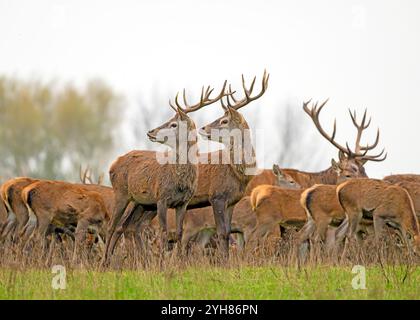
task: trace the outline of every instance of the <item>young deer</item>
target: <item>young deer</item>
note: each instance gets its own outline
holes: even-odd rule
[[[4,239],[10,236],[17,236],[22,230],[26,224],[28,220],[28,213],[27,209],[22,201],[21,197],[21,193],[23,188],[39,180],[26,177],[19,177],[6,181],[0,188],[0,196],[6,207],[7,215],[7,221],[4,227],[0,238]]]
[[[185,89],[183,99],[187,108],[183,109],[178,102],[178,93],[175,99],[176,107],[169,102],[171,107],[176,111],[175,116],[162,125],[148,132],[147,135],[151,141],[165,144],[172,149],[164,155],[175,157],[175,163],[167,163],[163,164],[158,161],[159,154],[152,151],[132,151],[118,158],[112,165],[110,169],[110,179],[115,192],[115,210],[111,220],[105,252],[103,259],[103,264],[107,264],[110,256],[113,252],[119,238],[126,228],[135,209],[143,218],[145,210],[155,216],[157,209],[161,230],[162,245],[167,245],[167,208],[175,208],[178,240],[182,239],[184,215],[187,207],[197,188],[197,139],[194,122],[188,117],[187,113],[194,111],[220,100],[225,93],[226,81],[221,91],[215,98],[209,98],[213,90],[209,86],[205,92],[203,87],[200,100],[196,105],[189,106],[186,100]],[[182,158],[186,158],[185,163],[181,163]],[[186,146],[186,150],[182,150],[181,146]],[[166,134],[162,140],[162,133]]]
[[[70,183],[61,181],[52,181],[44,180],[33,183],[22,190],[21,197],[29,213],[29,219],[24,231],[23,239],[25,248],[29,241],[37,231],[41,238],[44,250],[49,242],[47,236],[56,228],[60,228],[66,230],[76,226],[75,235],[75,243],[73,257],[74,262],[77,257],[77,250],[85,240],[89,227],[95,227],[100,235],[104,233],[101,228],[109,215],[107,211],[101,195],[97,192],[87,190],[80,185]]]
[[[250,237],[249,242],[255,245],[264,238],[271,235],[277,234],[277,230],[280,230],[280,236],[286,229],[295,228],[301,228],[306,221],[306,216],[304,211],[299,202],[303,189],[287,189],[275,186],[267,185],[260,185],[253,189],[250,198],[250,205],[256,216],[256,225]],[[276,228],[280,225],[280,229]]]
[[[186,245],[193,239],[200,239],[200,245],[203,247],[207,245],[215,234],[216,230],[214,222],[214,218],[210,215],[210,207],[205,207],[189,210],[185,220],[185,232],[183,241]],[[235,205],[232,220],[231,232],[237,234],[239,242],[238,244],[240,248],[243,248],[244,244],[248,239],[256,223],[255,214],[251,208],[249,197],[244,197]],[[285,188],[300,188],[290,176],[282,172],[278,165],[274,165],[273,170],[276,176],[276,185]]]
[[[420,234],[418,221],[412,200],[408,192],[403,188],[399,186],[391,184],[385,181],[365,178],[366,179],[351,179],[339,185],[336,190],[338,199],[342,207],[346,213],[346,217],[341,226],[339,234],[337,234],[338,239],[343,237],[350,238],[357,232],[360,221],[364,218],[373,220],[375,235],[378,240],[385,225],[391,226],[398,230],[403,239],[406,240],[406,232],[410,233],[414,239],[415,250],[419,253],[420,247]]]
[[[338,200],[336,192],[337,186],[335,185],[327,185],[319,184],[307,189],[302,193],[300,201],[302,206],[306,212],[307,220],[305,224],[298,234],[298,243],[300,258],[304,258],[304,257],[309,246],[309,241],[313,238],[321,241],[331,247],[332,243],[330,236],[328,238],[328,232],[331,228],[335,229],[334,234],[340,231],[338,227],[342,224],[346,217],[345,212]],[[367,233],[371,232],[372,221],[364,218],[360,222],[360,232]]]
[[[288,174],[277,165],[273,165],[273,169],[276,179],[276,186],[270,185],[262,185],[255,187],[250,196],[243,199],[249,199],[248,206],[255,214],[255,219],[254,228],[244,237],[255,246],[260,239],[277,234],[276,230],[280,231],[280,236],[287,229],[291,227],[299,227],[301,223],[302,217],[304,220],[303,209],[292,204],[298,204],[297,200],[302,192],[301,186]]]
[[[303,188],[307,188],[317,184],[328,184],[335,185],[350,177],[366,177],[364,165],[367,161],[384,161],[387,156],[386,154],[381,158],[385,150],[376,155],[367,156],[367,153],[378,145],[380,133],[378,128],[376,139],[372,145],[360,146],[360,141],[362,136],[362,132],[369,127],[371,120],[366,123],[366,110],[361,125],[356,122],[356,113],[349,112],[353,123],[357,129],[356,148],[353,152],[346,143],[345,148],[334,140],[336,133],[336,122],[334,121],[333,132],[331,136],[322,128],[319,117],[321,111],[328,101],[328,99],[319,106],[313,103],[311,108],[308,107],[310,100],[303,103],[303,109],[310,117],[318,130],[324,138],[328,140],[331,144],[339,150],[339,163],[332,159],[330,168],[319,172],[306,172],[293,169],[281,169],[286,173],[292,177]],[[254,187],[263,184],[274,184],[275,176],[271,170],[264,170],[262,173],[254,177],[248,185],[246,194],[250,195]]]

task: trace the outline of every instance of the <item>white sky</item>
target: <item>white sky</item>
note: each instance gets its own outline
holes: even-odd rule
[[[268,1],[223,0],[201,1],[194,0],[170,1],[45,1],[0,0],[0,74],[13,75],[24,78],[37,77],[47,80],[55,78],[80,84],[93,77],[102,77],[127,98],[131,108],[137,107],[136,101],[140,96],[147,102],[152,88],[158,86],[164,92],[172,92],[186,87],[192,92],[197,92],[203,83],[219,87],[225,78],[239,84],[240,74],[261,76],[263,69],[267,68],[271,75],[268,91],[260,101],[244,108],[244,115],[251,115],[259,108],[267,121],[265,150],[276,141],[276,136],[270,137],[269,130],[273,113],[281,113],[280,102],[291,101],[301,108],[301,102],[309,98],[322,100],[331,97],[322,121],[330,130],[333,118],[337,116],[339,141],[353,141],[354,131],[347,112],[347,107],[356,108],[360,115],[366,106],[373,119],[369,137],[373,141],[377,126],[381,129],[381,146],[385,146],[389,155],[385,162],[367,164],[367,172],[371,177],[381,177],[388,173],[420,172],[420,151],[416,144],[420,111],[420,2],[415,0],[395,1]],[[319,169],[326,168],[337,152],[317,134],[316,140],[326,157]],[[218,112],[206,112],[202,115],[210,122]],[[302,122],[310,120],[302,111]],[[315,130],[311,123],[307,129]]]

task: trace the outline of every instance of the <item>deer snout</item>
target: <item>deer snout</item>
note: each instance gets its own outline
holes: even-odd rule
[[[208,137],[207,138],[211,135],[207,132],[207,127],[205,126],[199,129],[199,134],[204,137]]]
[[[147,132],[147,135],[150,140],[156,140],[156,137],[155,130],[151,130]]]

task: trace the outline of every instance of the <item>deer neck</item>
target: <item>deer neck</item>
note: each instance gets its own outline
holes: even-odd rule
[[[320,178],[318,183],[329,184],[337,184],[337,178],[338,180],[337,173],[330,165],[330,167],[318,173],[319,178]]]
[[[239,149],[232,143],[225,149],[226,154],[229,158],[229,164],[233,172],[238,179],[243,182],[248,183],[253,176],[253,171],[257,169],[256,166],[256,159],[254,147],[251,142],[246,144],[244,143]]]
[[[177,142],[177,146],[171,149],[166,152],[166,158],[170,159],[170,163],[175,165],[175,167],[196,166],[198,162],[198,156],[197,139],[196,135],[193,140],[189,140],[185,142]]]

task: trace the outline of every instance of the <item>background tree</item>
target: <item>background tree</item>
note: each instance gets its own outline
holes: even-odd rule
[[[51,179],[76,179],[80,165],[90,166],[93,171],[107,171],[106,165],[116,142],[115,133],[119,126],[122,101],[104,82],[98,80],[90,81],[84,88],[80,89],[72,85],[61,86],[43,83],[36,81],[23,81],[16,79],[1,77],[0,82],[0,166],[1,174],[4,178],[21,175]]]

